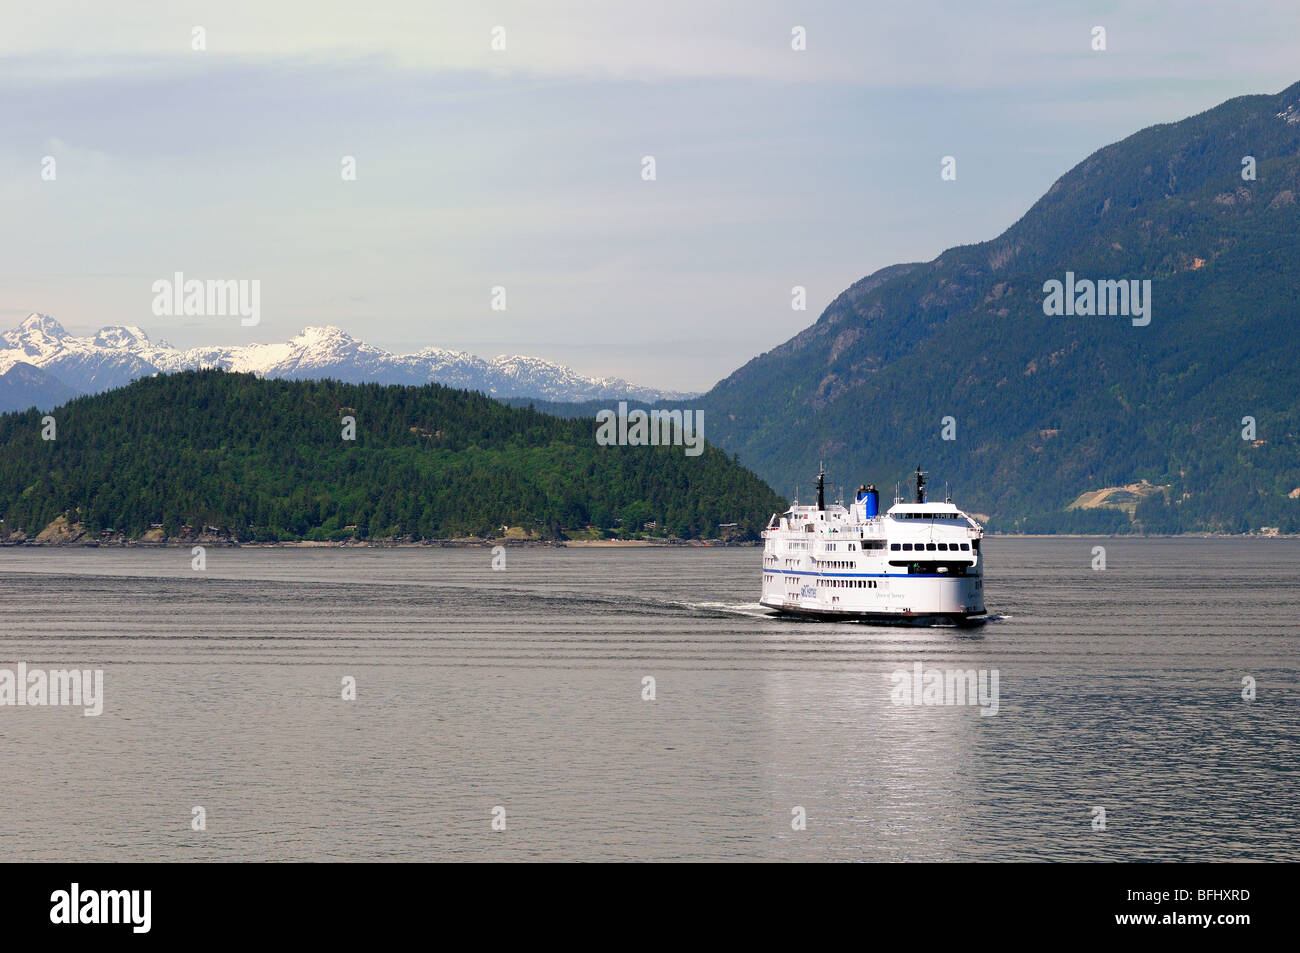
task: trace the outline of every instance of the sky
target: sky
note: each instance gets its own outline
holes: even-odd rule
[[[0,2],[0,329],[38,310],[80,335],[110,324],[134,325],[177,346],[285,341],[304,326],[330,324],[395,353],[435,346],[544,357],[588,374],[677,390],[702,390],[809,325],[842,289],[879,268],[993,237],[1017,220],[1056,179],[1095,150],[1156,122],[1176,121],[1238,95],[1277,92],[1300,79],[1300,3],[1140,2],[709,2],[297,2]],[[260,281],[261,323],[247,328],[236,315],[155,316],[152,284],[179,271],[188,278]],[[806,311],[792,309],[793,287],[806,288]],[[956,179],[940,178],[943,157],[955,157]],[[1095,26],[1105,27],[1105,50],[1093,49]],[[355,180],[343,178],[344,156],[355,158]],[[505,288],[504,310],[493,310],[494,288]]]

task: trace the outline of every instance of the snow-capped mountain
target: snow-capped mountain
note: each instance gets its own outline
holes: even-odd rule
[[[561,365],[533,357],[502,355],[488,361],[466,352],[430,346],[408,355],[397,355],[358,340],[336,327],[307,327],[287,342],[229,347],[206,345],[179,351],[164,341],[152,342],[144,330],[134,326],[109,326],[90,337],[73,337],[52,317],[34,312],[13,330],[0,334],[0,375],[21,362],[41,369],[46,375],[82,394],[114,389],[144,375],[212,367],[266,377],[299,379],[328,377],[353,382],[418,385],[431,382],[480,391],[499,397],[532,397],[556,402],[627,398],[649,401],[690,396],[635,386],[616,378],[587,378]]]
[[[41,369],[78,393],[93,393],[121,386],[131,380],[154,372],[156,368],[135,350],[148,343],[144,332],[137,328],[104,328],[93,338],[74,338],[52,317],[33,313],[15,329],[0,335],[0,373],[5,373],[17,363],[26,363]],[[131,342],[125,347],[107,346],[100,341]]]

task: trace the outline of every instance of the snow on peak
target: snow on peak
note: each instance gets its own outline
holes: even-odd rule
[[[564,366],[542,358],[504,354],[488,362],[468,352],[431,346],[410,354],[397,355],[359,340],[336,326],[306,326],[288,341],[266,344],[197,346],[181,351],[162,340],[155,342],[138,326],[107,326],[91,337],[75,337],[48,315],[32,314],[13,330],[0,334],[0,374],[21,361],[43,369],[81,393],[93,393],[124,385],[137,378],[159,372],[172,373],[188,369],[217,368],[275,378],[328,378],[396,384],[423,384],[432,382],[509,397],[532,397],[560,401],[626,396],[652,400],[668,394],[634,386],[616,378],[588,378]]]
[[[108,326],[100,329],[93,339],[93,343],[98,347],[115,348],[150,347],[150,341],[146,333],[137,326]]]
[[[16,327],[0,336],[0,352],[7,351],[10,358],[5,364],[10,365],[20,360],[39,366],[46,359],[59,352],[64,347],[64,341],[70,339],[67,331],[54,319],[46,315],[33,313]]]
[[[332,326],[306,326],[292,339],[291,343],[306,347],[332,346],[355,343],[355,339],[342,329]]]
[[[15,331],[24,334],[36,332],[44,334],[57,339],[61,339],[68,336],[68,333],[56,319],[44,314],[33,312],[19,324]]]

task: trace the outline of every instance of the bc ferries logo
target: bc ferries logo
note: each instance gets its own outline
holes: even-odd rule
[[[1074,272],[1067,271],[1064,283],[1055,279],[1048,280],[1042,287],[1046,295],[1043,304],[1044,314],[1050,316],[1116,316],[1132,316],[1132,326],[1147,326],[1151,320],[1151,280],[1107,280],[1095,281],[1088,279],[1076,280]]]
[[[815,598],[817,593],[815,587],[811,585],[806,584],[801,587],[800,594],[802,598]]]

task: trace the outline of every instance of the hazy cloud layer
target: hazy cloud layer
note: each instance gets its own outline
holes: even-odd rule
[[[461,4],[116,4],[99,9],[58,2],[6,11],[0,51],[0,191],[11,225],[0,239],[0,310],[14,316],[43,310],[79,334],[107,324],[136,324],[179,345],[283,340],[305,324],[336,324],[394,351],[434,344],[482,353],[527,352],[594,373],[670,388],[700,388],[809,323],[841,288],[875,268],[992,236],[1013,221],[1062,173],[1097,147],[1156,121],[1172,121],[1244,92],[1274,92],[1297,79],[1294,52],[1300,7],[1289,1],[1233,9],[1211,4],[909,4],[880,9],[855,3]],[[196,276],[261,279],[264,322],[252,329],[225,318],[156,318],[149,312],[151,281],[179,270]],[[808,312],[790,311],[789,288],[808,287]],[[957,156],[958,181],[939,181],[941,156]],[[790,50],[791,26],[807,27],[808,50]],[[1107,51],[1089,49],[1090,28],[1107,27]],[[656,156],[657,182],[641,180],[641,156]],[[509,310],[491,311],[490,290],[505,285]],[[342,156],[357,157],[357,181],[340,180]],[[41,181],[41,159],[56,157],[57,180]],[[207,50],[191,50],[193,26],[205,27]],[[490,49],[493,27],[505,27],[506,51]]]

